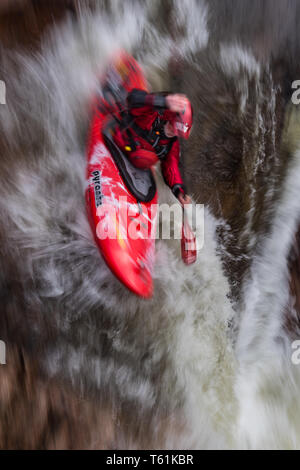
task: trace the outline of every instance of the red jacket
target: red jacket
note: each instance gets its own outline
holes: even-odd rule
[[[165,122],[168,121],[173,113],[167,109],[165,96],[157,94],[150,94],[138,89],[134,89],[129,94],[127,99],[129,112],[134,119],[134,123],[140,128],[148,134],[147,140],[137,133],[133,128],[129,126],[130,130],[131,136],[137,148],[143,148],[147,150],[155,151],[159,157],[159,148],[168,145],[168,152],[160,159],[163,177],[167,185],[172,189],[173,192],[177,197],[179,192],[185,193],[183,181],[179,170],[180,148],[179,141],[177,137],[171,139],[166,137],[164,134],[156,139],[157,147],[152,147],[150,137],[152,126],[157,124],[157,120],[159,117],[162,128]],[[125,131],[118,129],[115,136],[115,140],[118,146],[123,149],[132,142]]]

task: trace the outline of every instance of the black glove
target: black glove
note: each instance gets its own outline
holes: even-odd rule
[[[178,198],[178,197],[180,193],[183,194],[184,197],[186,193],[184,185],[180,184],[176,184],[172,187],[172,191],[176,198]]]

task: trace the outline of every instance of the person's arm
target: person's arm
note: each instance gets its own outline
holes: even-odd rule
[[[179,193],[185,194],[184,186],[179,167],[179,163],[180,153],[179,142],[177,138],[173,144],[169,152],[165,158],[161,161],[161,165],[163,177],[166,183],[171,189],[174,195],[178,198]]]
[[[187,99],[185,95],[179,94],[174,94],[164,95],[157,93],[148,93],[144,90],[140,89],[134,89],[128,94],[127,101],[128,107],[131,113],[132,114],[138,116],[144,113],[169,109],[171,111],[176,112],[180,112],[185,109]]]
[[[179,167],[180,152],[180,148],[178,139],[176,139],[173,144],[168,154],[165,159],[161,161],[161,165],[163,177],[165,182],[170,188],[175,196],[179,200],[182,205],[189,204],[191,203],[191,198],[187,195]]]
[[[147,93],[146,91],[139,89],[133,89],[128,95],[127,100],[129,109],[132,110],[139,108],[149,107],[150,108],[164,109],[167,108],[167,104],[166,97],[162,95],[154,93]]]

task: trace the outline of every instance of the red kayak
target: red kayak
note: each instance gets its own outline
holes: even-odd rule
[[[156,227],[157,219],[157,190],[152,170],[141,169],[134,167],[114,142],[114,133],[119,120],[126,106],[126,95],[134,88],[139,88],[147,91],[147,84],[140,67],[132,57],[125,53],[121,53],[108,69],[101,86],[102,94],[96,100],[96,109],[91,123],[89,139],[87,149],[87,169],[86,176],[87,180],[86,201],[89,218],[96,242],[105,261],[115,276],[128,288],[137,295],[146,298],[152,297],[153,289],[152,273],[154,264]]]

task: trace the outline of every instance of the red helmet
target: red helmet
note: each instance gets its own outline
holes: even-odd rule
[[[190,134],[193,122],[193,109],[189,100],[187,98],[185,108],[182,112],[178,113],[173,113],[173,117],[170,121],[173,127],[173,128],[175,135],[181,137],[185,139],[188,139]]]

